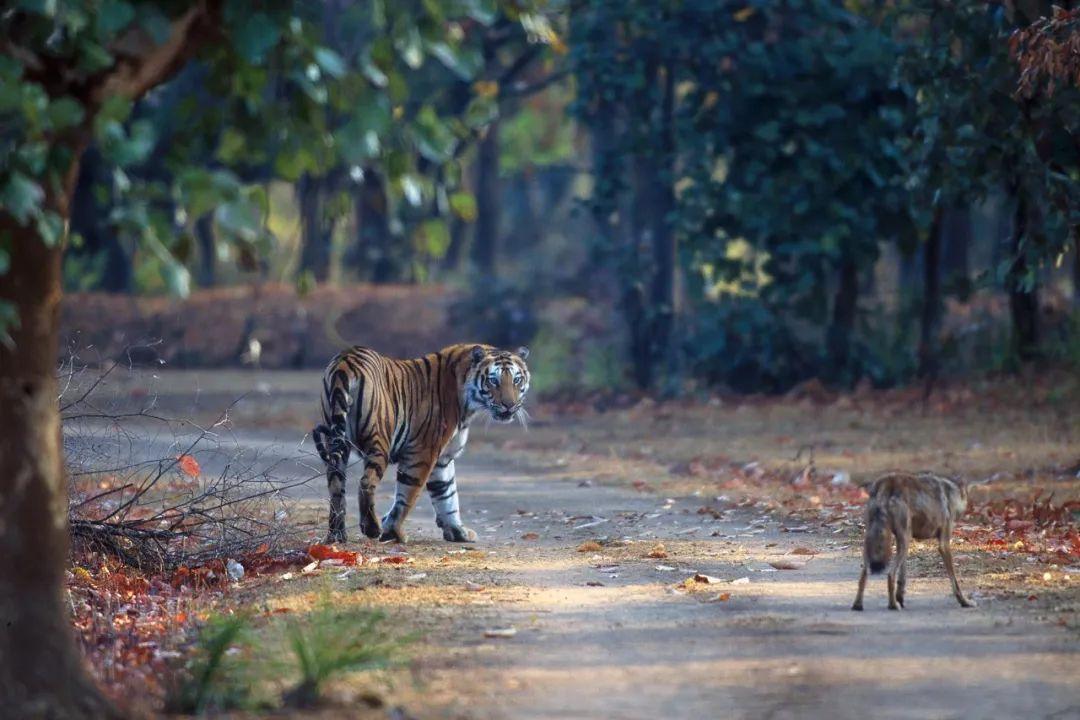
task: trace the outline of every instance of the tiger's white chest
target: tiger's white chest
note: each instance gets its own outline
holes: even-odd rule
[[[440,459],[456,459],[464,450],[468,440],[469,430],[467,426],[458,429],[446,444],[440,454]]]

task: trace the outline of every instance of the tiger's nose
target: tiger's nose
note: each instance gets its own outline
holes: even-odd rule
[[[516,403],[512,402],[503,402],[502,405],[506,412],[512,412],[516,407]]]

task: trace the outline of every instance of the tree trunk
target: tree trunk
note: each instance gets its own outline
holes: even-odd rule
[[[842,256],[838,270],[839,282],[834,301],[832,319],[827,334],[827,350],[830,361],[833,380],[848,385],[855,379],[852,375],[851,362],[851,339],[855,323],[858,295],[858,268],[854,259],[848,252]]]
[[[945,208],[941,223],[941,233],[940,248],[942,285],[946,291],[965,301],[970,295],[971,291],[969,251],[973,238],[972,212],[969,206]]]
[[[217,254],[212,213],[207,213],[196,220],[195,231],[199,252],[199,265],[198,282],[201,287],[208,288],[216,285],[216,264]]]
[[[454,272],[460,269],[463,255],[468,241],[469,223],[456,216],[450,219],[450,243],[445,256],[442,261],[443,270]]]
[[[330,254],[332,235],[330,224],[325,216],[322,197],[324,180],[306,174],[301,177],[296,186],[301,223],[302,247],[300,265],[300,271],[310,271],[316,281],[324,282],[329,279]]]
[[[1010,246],[1012,261],[1007,277],[1007,285],[1013,329],[1012,344],[1014,355],[1018,360],[1025,362],[1036,358],[1039,338],[1038,309],[1038,287],[1034,282],[1028,291],[1021,284],[1029,273],[1024,240],[1029,231],[1029,213],[1027,197],[1022,189],[1017,189],[1016,194],[1017,202]]]
[[[1072,268],[1073,296],[1074,305],[1080,308],[1080,225],[1076,225],[1072,227],[1073,246],[1073,264]]]
[[[675,90],[674,69],[669,66],[663,69],[662,95],[658,127],[660,152],[651,186],[652,200],[649,204],[652,217],[653,263],[653,277],[651,298],[652,330],[652,352],[656,366],[666,369],[669,375],[674,371],[673,337],[676,314],[675,286],[677,267],[677,240],[670,224],[670,216],[674,211],[676,203],[674,192],[675,132],[674,124]]]
[[[918,375],[931,383],[936,376],[938,365],[938,337],[940,329],[942,302],[940,262],[942,237],[944,231],[943,210],[939,207],[935,209],[933,219],[924,249],[923,278],[923,299],[921,315],[921,328],[918,355]]]
[[[482,277],[491,279],[496,277],[498,264],[500,211],[499,154],[499,121],[495,120],[489,127],[485,136],[479,144],[476,166],[476,184],[477,216],[472,253],[472,261]]]
[[[6,716],[44,718],[118,718],[87,675],[76,647],[63,594],[63,580],[68,551],[67,496],[55,375],[60,301],[62,294],[62,246],[48,248],[34,230],[19,226],[8,214],[0,212],[0,233],[10,238],[10,268],[0,278],[0,301],[11,303],[18,313],[19,325],[8,330],[12,343],[0,342],[0,487],[0,695]],[[46,203],[66,220],[78,165],[74,162],[62,198],[52,198]]]
[[[96,150],[90,149],[84,154],[71,206],[71,230],[83,239],[83,246],[75,250],[80,256],[103,258],[102,274],[97,287],[108,292],[127,293],[131,292],[134,282],[132,263],[117,234],[105,221],[109,211],[98,203],[96,195],[97,186],[111,184],[111,179],[107,177],[100,155]]]
[[[375,170],[368,170],[357,194],[354,207],[357,226],[358,257],[361,264],[361,276],[366,276],[376,283],[387,283],[399,281],[401,277],[401,268],[394,253],[395,247],[390,229],[388,200],[383,180]]]

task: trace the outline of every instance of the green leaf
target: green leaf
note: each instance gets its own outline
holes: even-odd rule
[[[417,148],[420,154],[433,162],[441,164],[451,158],[457,144],[456,139],[451,131],[440,120],[431,106],[424,106],[417,115],[413,132]]]
[[[37,215],[44,197],[44,192],[40,185],[18,172],[13,172],[4,185],[0,187],[0,207],[2,207],[22,225],[26,224],[31,217]]]
[[[37,219],[36,225],[38,233],[45,245],[49,247],[55,247],[59,245],[63,238],[64,232],[64,220],[57,214],[50,211],[45,211],[40,214]]]
[[[428,46],[428,51],[446,67],[462,80],[471,81],[476,78],[483,64],[483,60],[479,51],[473,48],[455,48],[446,43],[435,43]]]
[[[135,10],[130,3],[119,0],[104,0],[97,9],[96,16],[96,23],[98,36],[109,38],[128,26],[135,18]]]
[[[465,191],[459,191],[450,195],[449,200],[450,208],[455,215],[466,222],[474,222],[478,215],[477,203],[474,195]]]
[[[218,227],[224,232],[243,242],[253,242],[257,240],[262,229],[262,222],[259,209],[255,204],[242,200],[222,204],[215,212],[215,219]]]
[[[224,163],[229,165],[242,162],[247,151],[245,134],[236,128],[228,127],[222,133],[215,156]]]
[[[415,25],[410,24],[406,32],[395,39],[394,45],[405,64],[412,69],[418,69],[423,64],[424,56],[422,39],[418,30]]]
[[[464,120],[467,126],[471,128],[481,128],[487,126],[497,118],[499,114],[498,106],[495,100],[490,97],[477,96],[472,99],[466,109]]]
[[[422,250],[434,258],[439,259],[445,256],[450,244],[450,234],[446,222],[440,219],[430,219],[421,224],[417,238]]]
[[[111,67],[115,61],[112,55],[102,44],[83,38],[78,45],[78,59],[77,66],[80,71],[87,74],[95,74]]]
[[[251,64],[258,64],[262,62],[269,51],[276,46],[280,38],[281,29],[269,16],[261,12],[256,12],[247,16],[233,32],[233,45],[241,57]]]
[[[46,116],[52,129],[61,129],[71,127],[79,124],[86,115],[81,104],[73,98],[65,96],[52,101],[49,105]]]
[[[330,48],[322,47],[318,47],[313,51],[313,55],[316,62],[324,72],[332,77],[337,78],[344,76],[347,72],[347,67],[343,58],[336,52]]]
[[[191,284],[191,275],[187,268],[176,260],[166,261],[161,263],[161,275],[166,287],[170,294],[182,298],[186,298],[190,294]]]
[[[488,26],[494,22],[498,13],[497,0],[466,0],[464,4],[467,15],[483,25]]]

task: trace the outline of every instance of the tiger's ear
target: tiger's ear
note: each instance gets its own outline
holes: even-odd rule
[[[515,354],[519,356],[523,360],[527,360],[530,352],[528,347],[522,346],[517,349]]]
[[[473,364],[478,363],[483,360],[487,353],[485,349],[480,345],[476,345],[472,348],[470,357]]]

